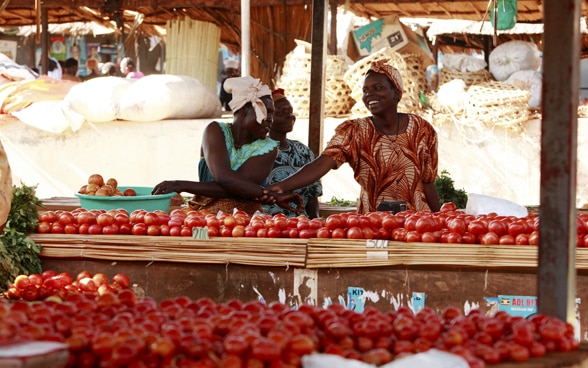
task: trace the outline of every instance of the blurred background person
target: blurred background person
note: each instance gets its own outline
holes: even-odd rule
[[[232,94],[228,92],[224,89],[224,84],[226,79],[230,78],[239,77],[240,75],[240,65],[239,60],[233,59],[228,59],[224,61],[225,71],[225,76],[221,83],[220,92],[219,97],[224,111],[231,111],[231,108],[229,104],[232,98]]]
[[[120,70],[122,74],[125,78],[134,79],[136,79],[144,77],[144,74],[136,69],[136,67],[135,62],[131,59],[127,57],[126,57],[122,59],[120,66]]]
[[[93,58],[87,60],[86,63],[87,74],[84,78],[84,80],[89,80],[99,76],[101,75],[98,72],[98,60]]]
[[[274,101],[274,115],[269,135],[273,139],[280,142],[278,153],[274,162],[273,168],[266,181],[266,185],[270,185],[281,181],[293,174],[306,164],[314,160],[315,156],[311,149],[300,141],[287,139],[287,134],[293,131],[294,124],[296,120],[291,103],[286,97],[283,89],[277,89],[271,93]],[[319,217],[319,203],[318,199],[322,194],[322,185],[320,179],[307,186],[297,189],[293,191],[301,195],[303,202],[303,211],[301,214],[305,215],[309,218],[315,218]],[[264,204],[263,207],[264,212],[271,215],[282,213],[289,217],[294,217],[300,215],[288,209],[283,208],[275,204],[271,205]]]
[[[77,75],[78,69],[78,61],[74,58],[72,57],[65,60],[64,65],[62,76],[61,80],[67,80],[71,81],[80,82],[82,81],[80,77]]]

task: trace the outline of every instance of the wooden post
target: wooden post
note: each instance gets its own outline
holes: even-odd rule
[[[337,43],[337,0],[330,0],[330,13],[331,17],[330,22],[330,30],[329,51],[329,55],[337,55],[338,46]]]
[[[573,323],[575,316],[576,273],[575,264],[576,222],[577,120],[579,95],[580,15],[581,0],[545,0],[544,5],[544,33],[542,117],[541,160],[540,215],[538,270],[538,311]]]
[[[309,137],[308,139],[309,147],[317,156],[320,152],[323,133],[325,81],[325,68],[326,44],[325,40],[327,19],[328,0],[313,0],[312,25],[312,39],[310,89],[309,116]]]
[[[241,0],[241,76],[250,76],[250,67],[251,63],[250,54],[250,4],[249,0]]]

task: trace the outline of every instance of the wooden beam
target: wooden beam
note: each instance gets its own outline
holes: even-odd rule
[[[312,24],[312,38],[311,60],[309,119],[309,132],[308,143],[309,147],[317,156],[320,152],[323,135],[324,110],[326,49],[327,18],[328,0],[313,0],[312,15],[313,19]]]
[[[540,214],[538,272],[538,312],[554,316],[571,323],[575,321],[576,274],[575,263],[576,237],[576,195],[578,104],[579,100],[580,10],[581,0],[544,0],[545,12],[543,54],[543,81],[541,143]]]

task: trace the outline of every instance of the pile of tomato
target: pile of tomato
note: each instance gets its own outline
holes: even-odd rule
[[[237,210],[232,213],[213,213],[188,209],[175,209],[171,212],[136,210],[129,214],[124,209],[108,210],[87,210],[80,208],[70,211],[44,211],[39,214],[38,233],[99,235],[112,234],[191,237],[195,228],[206,228],[209,237],[309,238],[380,239],[407,242],[480,244],[491,245],[537,245],[539,238],[539,216],[532,214],[521,218],[512,216],[500,216],[494,213],[475,216],[456,209],[452,203],[445,203],[440,212],[420,211],[405,211],[394,214],[390,212],[374,212],[363,215],[352,213],[333,214],[325,218],[308,219],[304,216],[288,218],[281,214],[272,216],[263,214],[250,215]],[[588,214],[577,215],[577,247],[588,247]]]
[[[493,316],[486,316],[479,310],[473,310],[464,316],[457,307],[449,307],[439,313],[427,307],[415,314],[406,306],[386,313],[369,306],[360,314],[337,303],[324,308],[303,304],[296,311],[281,303],[243,302],[235,299],[221,304],[206,298],[195,300],[182,296],[164,300],[159,303],[148,297],[138,298],[130,288],[97,291],[65,288],[61,295],[34,302],[0,299],[0,344],[13,341],[56,341],[66,343],[70,352],[67,367],[122,367],[135,368],[158,367],[216,367],[231,368],[244,367],[299,368],[304,355],[315,353],[333,354],[379,366],[404,356],[436,348],[462,356],[472,368],[508,361],[523,362],[555,351],[568,352],[578,347],[571,324],[538,313],[526,319],[499,311]],[[92,275],[84,271],[71,282],[81,285],[83,280],[104,280],[103,276]],[[19,287],[27,283],[21,276],[13,283]]]

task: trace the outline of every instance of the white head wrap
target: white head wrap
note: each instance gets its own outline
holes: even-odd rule
[[[229,104],[232,111],[236,111],[243,107],[247,103],[251,102],[255,112],[257,122],[260,123],[267,117],[267,111],[265,105],[261,99],[264,96],[271,96],[271,90],[258,79],[250,76],[231,78],[226,79],[223,86],[228,93],[232,93],[232,98]]]

